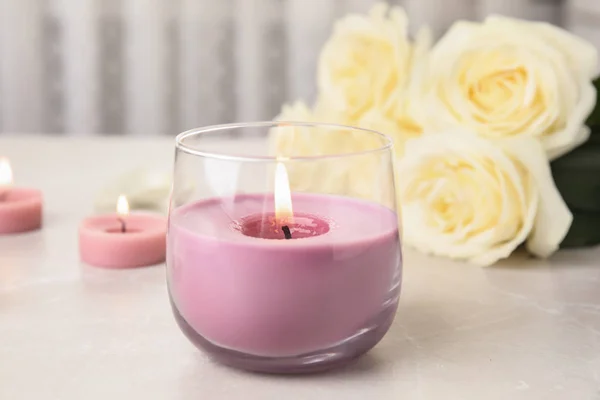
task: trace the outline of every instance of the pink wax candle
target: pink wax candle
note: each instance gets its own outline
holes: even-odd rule
[[[144,213],[130,214],[126,199],[121,195],[118,204],[118,213],[89,217],[82,222],[79,229],[79,248],[82,261],[95,266],[110,268],[125,268],[138,267],[162,263],[165,259],[166,245],[165,241],[166,231],[166,221],[164,217],[157,215]]]
[[[276,209],[271,194],[253,194],[203,200],[172,210],[168,238],[169,288],[178,321],[192,341],[261,357],[285,357],[304,354],[333,347],[371,330],[375,336],[361,352],[375,345],[387,331],[395,313],[400,285],[400,252],[397,216],[392,210],[378,204],[351,198],[318,194],[293,194],[293,222],[288,223],[292,239],[284,240],[283,225],[270,210]]]
[[[41,191],[34,189],[12,187],[12,172],[8,159],[0,158],[0,234],[6,234],[19,233],[39,229],[42,224],[42,213],[43,203]]]

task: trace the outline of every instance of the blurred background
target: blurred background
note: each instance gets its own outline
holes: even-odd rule
[[[0,134],[30,132],[63,135],[148,135],[175,134],[183,130],[208,124],[265,119],[270,119],[277,115],[282,103],[299,98],[312,100],[315,90],[315,68],[319,50],[329,35],[334,20],[351,11],[365,12],[375,0],[0,0]],[[479,20],[492,13],[550,22],[564,27],[600,46],[600,0],[395,0],[388,3],[403,5],[407,11],[414,31],[423,23],[430,24],[438,37],[456,19]]]

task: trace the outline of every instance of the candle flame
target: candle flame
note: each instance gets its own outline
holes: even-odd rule
[[[279,161],[276,166],[275,177],[274,199],[275,207],[275,216],[277,221],[282,223],[285,222],[293,222],[293,215],[291,193],[287,170],[284,164]]]
[[[0,158],[0,186],[9,186],[12,184],[13,180],[13,175],[9,160],[7,158],[1,157]]]
[[[117,214],[122,217],[126,216],[128,215],[130,210],[128,201],[125,195],[120,195],[117,202]]]

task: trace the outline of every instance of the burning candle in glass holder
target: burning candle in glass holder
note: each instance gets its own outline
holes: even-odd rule
[[[167,258],[169,290],[176,320],[192,342],[222,363],[246,369],[273,372],[311,371],[342,364],[369,350],[383,337],[394,317],[400,286],[400,252],[397,213],[378,201],[369,201],[340,193],[293,192],[290,187],[287,164],[298,168],[309,167],[311,162],[320,163],[323,175],[340,163],[340,155],[322,156],[311,159],[284,159],[259,155],[235,155],[207,152],[202,146],[203,133],[213,140],[219,132],[225,137],[236,130],[256,134],[257,129],[269,132],[274,123],[214,127],[182,134],[177,139],[176,175],[170,213]],[[202,175],[206,171],[207,159],[212,167],[220,163],[230,171],[240,171],[246,178],[236,175],[231,187],[244,184],[244,189],[225,196],[221,193],[211,196],[209,186],[191,196],[177,189],[187,181],[208,182]],[[370,153],[382,170],[373,171],[393,181],[390,145],[386,137],[373,132],[343,127],[358,134],[379,138],[382,144]],[[392,190],[381,200],[387,204],[395,204]],[[272,191],[264,191],[263,184],[272,178]],[[326,134],[331,126],[317,126]],[[346,153],[345,160],[355,155]],[[298,124],[309,129],[314,126]]]
[[[130,213],[129,205],[125,196],[121,195],[117,201],[117,213],[95,216],[85,219],[81,224],[79,230],[79,242],[80,254],[82,261],[95,266],[110,268],[127,268],[151,265],[162,263],[165,258],[166,219],[162,216],[148,213]]]
[[[12,169],[7,158],[0,158],[0,234],[12,234],[35,230],[39,229],[42,224],[42,213],[43,203],[41,191],[34,189],[17,187],[13,186],[13,176]]]

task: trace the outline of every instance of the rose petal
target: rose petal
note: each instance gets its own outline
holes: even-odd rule
[[[572,221],[572,215],[554,183],[549,165],[543,152],[538,143],[530,140],[515,139],[503,143],[507,150],[526,167],[533,179],[536,189],[539,193],[539,205],[533,229],[527,241],[527,247],[530,252],[541,257],[546,257],[556,251],[570,228]]]
[[[533,29],[546,40],[561,49],[568,58],[572,69],[573,68],[590,80],[594,78],[597,72],[598,64],[598,49],[589,42],[574,34],[549,23],[543,22],[536,22],[520,20],[504,16],[495,15],[491,15],[486,18],[485,23],[492,25],[500,25],[502,29],[510,29],[510,24],[519,30],[526,29]]]
[[[567,153],[587,141],[590,134],[590,129],[583,125],[588,116],[594,108],[596,104],[597,95],[595,87],[590,81],[581,88],[580,99],[576,107],[572,112],[565,128],[543,138],[542,142],[551,161]]]

